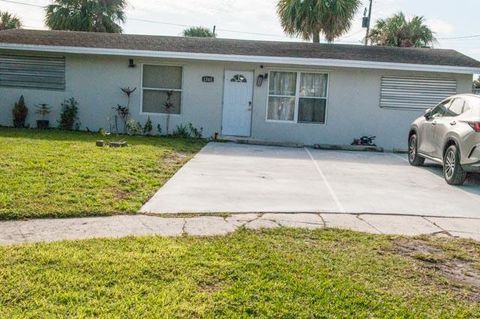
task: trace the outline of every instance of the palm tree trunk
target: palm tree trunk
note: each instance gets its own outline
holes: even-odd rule
[[[313,43],[320,43],[320,34],[316,32],[314,32],[313,35]]]

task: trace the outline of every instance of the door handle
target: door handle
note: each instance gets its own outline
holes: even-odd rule
[[[449,124],[453,126],[457,124],[457,122],[455,121],[453,121]]]
[[[434,120],[432,123],[433,126],[436,126],[437,124],[436,120],[435,122]]]

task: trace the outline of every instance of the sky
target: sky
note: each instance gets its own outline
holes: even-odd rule
[[[277,0],[128,0],[127,15],[127,21],[124,27],[124,33],[141,34],[170,35],[175,36],[180,35],[186,27],[199,25],[211,28],[216,25],[218,38],[227,38],[286,41],[301,41],[285,35],[282,30],[276,12],[276,6]],[[480,61],[480,30],[478,26],[478,0],[458,0],[454,1],[440,0],[373,0],[372,24],[379,18],[385,18],[402,10],[409,17],[416,15],[424,16],[428,25],[433,29],[438,40],[433,47],[455,49]],[[52,0],[0,0],[0,11],[5,10],[15,14],[21,18],[25,28],[36,29],[45,29],[44,22],[44,11],[41,7],[50,4]],[[365,32],[361,25],[364,8],[368,6],[368,0],[362,0],[362,4],[348,32],[335,42],[342,43],[360,44]]]

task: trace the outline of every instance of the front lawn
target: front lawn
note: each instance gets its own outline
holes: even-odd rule
[[[241,230],[226,237],[204,238],[185,237],[175,238],[150,237],[24,245],[0,248],[0,318],[236,318],[241,317],[264,318],[480,318],[480,243],[447,239],[421,238],[417,239],[361,234],[347,231],[323,230],[310,231],[287,229],[278,229],[260,232]]]
[[[130,147],[122,148],[100,148],[95,146],[95,141],[101,138],[100,134],[51,130],[47,131],[0,128],[0,219],[105,215],[136,212],[144,202],[205,144],[201,141],[173,138],[145,137],[126,137]]]

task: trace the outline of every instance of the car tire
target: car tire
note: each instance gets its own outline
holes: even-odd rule
[[[421,157],[418,153],[417,143],[418,139],[416,134],[412,134],[409,139],[408,159],[411,166],[420,166],[424,164],[425,160],[425,158]]]
[[[460,155],[458,149],[456,145],[451,145],[446,151],[444,156],[443,163],[443,170],[445,179],[448,184],[453,185],[461,185],[466,181],[467,174],[461,166],[460,161]]]

